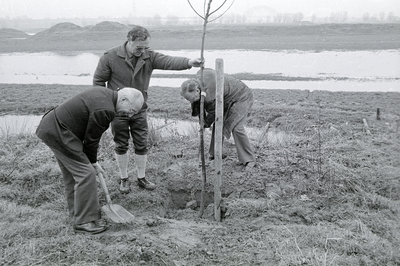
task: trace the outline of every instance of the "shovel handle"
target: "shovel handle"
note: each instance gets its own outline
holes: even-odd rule
[[[105,182],[103,175],[100,171],[97,175],[100,180],[101,185],[106,197],[106,200],[107,204],[111,205],[112,204],[108,189]]]

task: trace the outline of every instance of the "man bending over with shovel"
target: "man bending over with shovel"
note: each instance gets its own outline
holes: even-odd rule
[[[246,168],[250,168],[255,166],[255,158],[253,150],[244,127],[247,116],[253,103],[253,94],[249,87],[241,81],[228,75],[224,75],[224,108],[223,131],[223,137],[229,139],[232,132],[238,156],[239,163]],[[204,124],[204,128],[209,128],[214,123],[215,117],[216,81],[216,74],[214,70],[210,69],[204,69],[203,74],[204,90],[206,94],[204,101],[204,109],[205,113]],[[201,94],[199,71],[196,79],[190,79],[183,82],[181,86],[181,95],[192,104],[192,116],[198,116],[200,113],[200,92]],[[212,132],[212,136],[209,149],[209,159],[214,161],[214,144],[215,128],[213,127]]]
[[[108,128],[110,123],[116,115],[131,117],[142,108],[144,101],[142,93],[134,88],[125,88],[114,91],[102,87],[89,89],[73,97],[44,115],[36,131],[37,136],[53,151],[62,173],[64,181],[69,213],[74,220],[74,231],[95,234],[103,232],[107,229],[106,225],[99,223],[100,218],[100,208],[97,191],[96,174],[104,171],[97,162],[97,153],[101,136]]]

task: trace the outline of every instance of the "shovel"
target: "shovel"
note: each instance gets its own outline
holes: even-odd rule
[[[112,203],[106,184],[102,173],[98,173],[98,176],[100,180],[101,185],[105,194],[106,198],[107,205],[102,206],[102,209],[111,220],[117,223],[127,223],[132,221],[135,219],[134,215],[133,215],[121,206],[120,205],[112,204]]]

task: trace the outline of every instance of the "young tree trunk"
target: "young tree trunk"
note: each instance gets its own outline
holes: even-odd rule
[[[200,103],[200,148],[202,167],[202,186],[201,195],[200,210],[199,217],[202,218],[204,211],[204,199],[206,179],[205,157],[204,152],[204,100],[205,96],[203,76],[204,64],[204,47],[206,31],[206,27],[208,22],[209,14],[210,9],[212,0],[209,0],[206,13],[204,19],[203,31],[201,51],[201,59],[202,63],[200,69],[201,92]]]

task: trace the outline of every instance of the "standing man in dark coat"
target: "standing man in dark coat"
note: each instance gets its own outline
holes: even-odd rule
[[[236,147],[239,163],[246,167],[255,167],[255,158],[253,150],[244,127],[247,116],[253,104],[253,94],[249,87],[241,81],[235,78],[225,74],[224,77],[224,109],[223,132],[223,137],[229,139],[232,133]],[[204,121],[204,127],[208,128],[214,123],[215,119],[216,79],[216,74],[214,70],[210,69],[204,69],[203,74],[204,90],[206,94],[204,101],[204,109],[206,113]],[[181,87],[181,95],[192,104],[192,116],[198,116],[200,113],[200,76],[197,72],[197,78],[184,81]],[[214,145],[215,129],[213,125],[212,136],[209,150],[210,160],[214,160]]]
[[[120,172],[121,180],[119,190],[123,193],[128,193],[130,189],[128,178],[129,144],[130,134],[133,141],[135,153],[134,157],[137,173],[137,183],[139,187],[149,190],[155,189],[156,185],[145,178],[145,173],[148,149],[147,144],[148,135],[147,112],[147,105],[148,89],[151,75],[154,69],[171,70],[184,70],[193,67],[198,67],[202,64],[200,59],[191,59],[183,57],[174,57],[162,54],[149,49],[150,37],[149,31],[141,26],[135,26],[128,32],[126,41],[121,45],[107,51],[100,59],[93,78],[93,85],[102,86],[106,86],[112,90],[116,90],[121,87],[132,87],[140,89],[144,96],[145,103],[139,113],[130,119],[125,117],[116,117],[112,124],[112,130],[114,137],[116,159]]]
[[[97,160],[97,153],[101,136],[108,128],[110,123],[116,115],[131,117],[141,109],[144,101],[142,93],[138,90],[131,88],[124,88],[118,91],[114,91],[104,88],[94,88],[85,91],[71,98],[59,106],[44,115],[36,131],[37,136],[52,150],[60,167],[64,179],[66,196],[70,215],[74,220],[74,231],[96,234],[105,231],[107,227],[96,222],[100,219],[100,209],[97,190],[96,174],[103,171]]]

